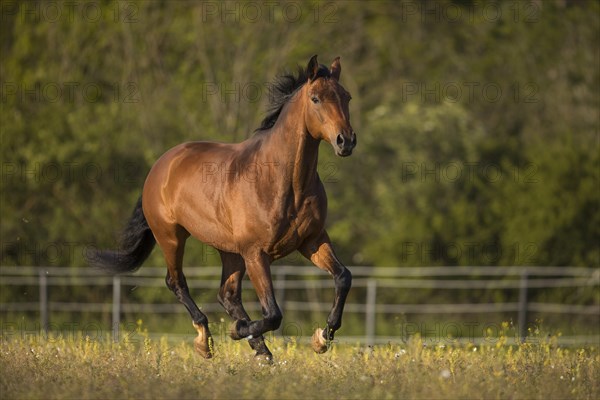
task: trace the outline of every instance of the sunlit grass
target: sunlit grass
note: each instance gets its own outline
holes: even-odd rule
[[[78,335],[57,338],[37,336],[8,338],[2,341],[0,357],[0,386],[2,399],[97,398],[320,398],[392,399],[403,398],[542,398],[546,399],[567,398],[600,399],[599,356],[598,348],[561,348],[554,337],[516,346],[506,345],[502,337],[493,344],[477,346],[471,344],[456,346],[425,346],[417,336],[408,342],[371,347],[335,344],[327,354],[315,355],[306,343],[274,339],[269,343],[275,357],[273,365],[258,362],[245,341],[217,340],[215,358],[206,361],[193,352],[192,339],[175,344],[166,337],[152,339],[141,329],[138,341],[130,341],[126,337],[119,341],[95,340]]]

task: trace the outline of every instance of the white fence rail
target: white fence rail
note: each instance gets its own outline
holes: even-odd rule
[[[362,339],[369,345],[389,339],[376,336],[376,314],[423,314],[514,313],[518,322],[519,336],[523,339],[526,335],[528,312],[589,315],[597,320],[600,316],[600,304],[586,305],[530,302],[528,298],[529,289],[576,288],[592,287],[596,291],[600,286],[600,269],[577,267],[414,267],[392,268],[350,267],[353,274],[353,288],[365,288],[364,302],[346,304],[345,313],[364,313],[366,336]],[[41,328],[47,330],[51,312],[106,312],[112,308],[113,335],[117,337],[122,314],[131,312],[150,313],[185,313],[184,307],[174,301],[167,304],[122,303],[122,286],[153,287],[164,287],[165,268],[144,267],[134,274],[115,277],[104,275],[98,271],[88,268],[36,267],[0,267],[0,286],[22,285],[39,287],[39,298],[37,302],[10,302],[0,303],[0,312],[24,312],[39,311]],[[481,289],[485,290],[510,289],[518,291],[518,301],[502,303],[417,304],[381,304],[377,302],[377,291],[381,288],[465,290]],[[313,290],[317,288],[333,288],[333,281],[325,274],[314,267],[274,266],[272,270],[274,285],[278,301],[284,310],[329,312],[331,304],[314,301],[302,301],[286,300],[286,291],[294,289]],[[48,288],[52,286],[112,286],[112,303],[49,302]],[[186,274],[189,287],[218,289],[220,282],[221,267],[187,267]],[[221,305],[215,303],[202,303],[202,309],[207,312],[222,311]],[[247,302],[246,307],[249,311],[260,310],[260,303]]]

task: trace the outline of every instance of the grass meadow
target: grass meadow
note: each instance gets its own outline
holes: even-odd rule
[[[492,344],[478,345],[469,344],[450,346],[426,344],[417,336],[407,342],[370,347],[346,344],[334,344],[328,353],[316,355],[307,343],[275,338],[269,342],[274,355],[274,363],[266,364],[255,359],[247,343],[217,338],[215,358],[208,360],[202,359],[193,350],[193,336],[184,341],[174,341],[166,336],[154,339],[142,331],[139,340],[93,340],[80,334],[69,337],[48,337],[36,336],[4,338],[1,343],[0,364],[0,395],[1,399],[185,399],[189,398],[246,399],[388,399],[411,398],[434,399],[600,399],[600,355],[597,347],[565,348],[558,346],[556,337],[546,337],[533,343],[509,345],[502,336]]]

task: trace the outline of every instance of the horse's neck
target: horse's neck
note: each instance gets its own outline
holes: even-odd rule
[[[305,195],[313,190],[318,179],[317,170],[319,142],[311,137],[305,128],[303,104],[299,101],[292,102],[286,105],[274,127],[267,133],[266,142],[266,150],[276,155],[278,181],[283,187],[284,192],[292,190],[296,206],[300,205]]]

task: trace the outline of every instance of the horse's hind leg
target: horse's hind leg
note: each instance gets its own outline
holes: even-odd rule
[[[242,320],[250,322],[250,318],[243,306],[241,297],[242,281],[246,268],[243,258],[238,254],[224,252],[220,252],[223,266],[221,284],[218,296],[219,301],[229,315],[236,320]],[[250,339],[249,344],[256,353],[257,358],[263,357],[269,360],[273,358],[264,341],[263,335]]]
[[[156,235],[157,241],[163,252],[167,265],[166,285],[172,290],[180,302],[183,303],[192,318],[193,325],[199,334],[194,341],[196,351],[205,358],[212,358],[212,338],[208,326],[208,320],[205,314],[202,313],[190,295],[186,280],[182,270],[182,266],[185,242],[189,235],[187,231],[178,225],[171,234],[163,235]]]

